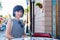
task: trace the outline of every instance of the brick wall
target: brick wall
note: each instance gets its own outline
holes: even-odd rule
[[[43,0],[43,2],[40,1],[40,0],[37,0],[37,1],[35,0],[36,2],[39,2],[40,1],[40,3],[42,3],[44,7],[44,12],[42,14],[41,11],[42,9],[40,9],[35,5],[35,32],[42,32],[42,33],[52,33],[52,0]],[[43,4],[44,3],[44,4]]]
[[[46,32],[45,31],[45,15],[46,14],[42,13],[42,8],[41,10],[38,6],[37,7],[35,3],[35,32],[42,33]],[[36,3],[39,2],[43,4],[43,0],[35,0]]]
[[[45,12],[45,32],[47,33],[51,33],[52,31],[52,2],[51,1],[53,0],[44,0],[44,4]]]
[[[56,0],[58,1],[58,18],[57,21],[58,19],[57,23],[58,21],[57,28],[57,33],[60,37],[60,0]]]

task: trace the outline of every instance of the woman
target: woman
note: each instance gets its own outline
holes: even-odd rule
[[[24,10],[22,6],[18,5],[16,5],[13,9],[13,14],[14,18],[13,19],[9,19],[6,27],[6,38],[7,36],[8,40],[11,40],[13,38],[18,38],[25,37],[24,30],[24,24],[22,20],[19,19],[23,16],[24,12]]]

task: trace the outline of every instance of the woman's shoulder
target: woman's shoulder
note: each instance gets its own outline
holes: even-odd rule
[[[15,19],[11,18],[7,20],[9,21],[7,22],[11,22]]]
[[[11,21],[12,21],[15,19],[13,18],[8,19]]]

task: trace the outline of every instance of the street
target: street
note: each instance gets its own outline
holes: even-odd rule
[[[0,31],[0,40],[5,40],[6,39],[5,36],[5,32],[4,31]]]

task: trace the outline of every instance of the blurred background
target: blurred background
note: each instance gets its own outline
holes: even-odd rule
[[[24,15],[21,19],[24,21],[26,21],[25,28],[25,33],[29,33],[36,34],[34,33],[39,34],[48,34],[49,35],[53,38],[59,38],[60,40],[60,10],[59,12],[60,8],[60,4],[59,6],[60,1],[58,0],[11,0],[13,1],[9,0],[0,0],[0,40],[4,40],[2,39],[5,38],[5,33],[7,21],[11,18],[15,18],[12,16],[13,11],[13,7],[16,5],[22,5],[24,8]],[[38,37],[39,36],[40,37],[39,35],[37,36],[36,37]],[[47,37],[51,38],[49,36]],[[34,34],[33,36],[35,36]],[[26,31],[27,30],[29,31]],[[31,36],[31,35],[30,34],[30,36]],[[43,35],[43,37],[44,37],[44,36]]]

